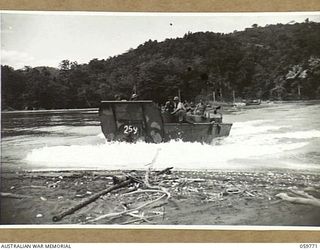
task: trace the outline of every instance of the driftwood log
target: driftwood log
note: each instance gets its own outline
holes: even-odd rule
[[[164,174],[168,174],[172,172],[170,171],[174,168],[172,167],[167,167],[169,168],[165,168],[165,169],[160,171],[155,174],[158,176]]]
[[[292,192],[299,196],[292,197],[285,193],[280,193],[275,196],[283,200],[293,203],[303,204],[315,206],[320,207],[320,199],[318,199],[302,191],[291,191]]]
[[[7,193],[2,193],[1,191],[0,196],[0,197],[5,198],[10,198],[19,199],[28,198],[32,198],[32,196],[23,195],[19,194]]]
[[[52,219],[54,222],[58,222],[59,221],[66,216],[71,214],[90,203],[96,200],[100,197],[114,190],[124,187],[128,185],[132,182],[132,179],[128,179],[126,180],[121,182],[115,185],[101,191],[85,199],[76,205],[72,207],[53,217]]]

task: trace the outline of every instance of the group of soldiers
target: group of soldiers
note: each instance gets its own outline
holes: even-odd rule
[[[206,108],[206,106],[203,101],[202,98],[196,106],[193,102],[187,102],[189,101],[182,102],[178,96],[176,96],[172,99],[174,100],[170,99],[165,103],[164,110],[164,111],[173,116],[177,117],[179,122],[183,122],[184,121],[187,114],[192,115],[196,115],[203,116],[205,112]]]
[[[171,98],[166,102],[164,108],[163,106],[163,111],[167,114],[173,117],[174,117],[180,122],[186,121],[186,116],[189,115],[193,115],[204,116],[206,110],[206,106],[202,99],[200,99],[198,104],[196,105],[192,102],[184,101],[183,103],[177,95],[173,99]],[[138,95],[134,93],[130,98],[129,101],[134,101],[138,100]],[[127,101],[123,99],[122,99],[120,95],[116,95],[114,100],[123,101]]]

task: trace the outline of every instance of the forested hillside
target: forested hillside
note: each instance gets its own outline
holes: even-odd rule
[[[170,96],[177,95],[180,88],[182,98],[190,101],[201,95],[210,99],[214,90],[217,95],[217,100],[230,101],[234,90],[237,97],[245,99],[253,98],[290,100],[305,99],[320,99],[320,23],[309,22],[307,19],[304,23],[269,25],[265,27],[259,27],[255,25],[243,31],[224,34],[209,32],[190,33],[186,34],[182,38],[170,39],[160,42],[149,40],[134,49],[129,49],[126,53],[103,60],[94,59],[86,64],[79,64],[65,60],[61,62],[59,69],[47,67],[26,67],[18,71],[8,66],[1,66],[2,74],[2,109],[38,109],[98,107],[100,100],[112,100],[116,94],[120,94],[124,98],[128,98],[135,90],[142,99],[151,99],[161,104]]]

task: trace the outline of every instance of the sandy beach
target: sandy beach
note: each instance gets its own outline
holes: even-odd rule
[[[302,226],[320,226],[320,218],[319,207],[305,204],[298,204],[282,200],[275,195],[286,192],[289,196],[296,196],[296,193],[302,191],[316,198],[320,199],[320,177],[318,173],[306,172],[265,170],[261,171],[229,171],[225,170],[195,171],[177,171],[173,170],[169,173],[150,179],[150,184],[160,187],[170,193],[170,199],[161,199],[146,209],[134,211],[134,209],[146,203],[161,197],[162,192],[144,192],[145,188],[134,183],[106,194],[57,222],[53,222],[52,218],[71,207],[79,203],[98,192],[114,185],[112,177],[129,173],[117,171],[84,171],[42,172],[7,172],[1,174],[1,224],[79,224],[79,226],[86,224],[117,225],[236,225]],[[110,214],[105,218],[94,221],[97,217],[107,214]],[[145,172],[134,172],[138,176],[144,177]],[[123,213],[126,209],[134,212],[129,214]]]

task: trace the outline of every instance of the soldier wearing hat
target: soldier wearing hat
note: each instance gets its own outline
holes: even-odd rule
[[[134,93],[131,97],[130,100],[131,101],[136,101],[138,99],[138,95]]]
[[[174,99],[174,110],[171,114],[177,117],[179,122],[183,122],[185,118],[186,114],[186,109],[184,105],[180,100],[178,96],[175,96]]]

